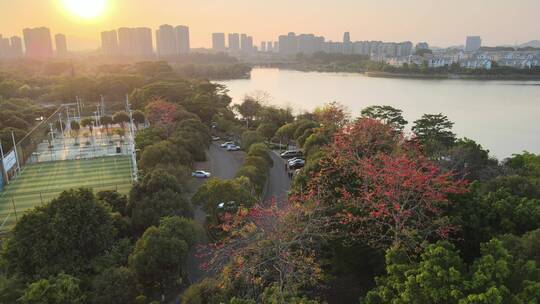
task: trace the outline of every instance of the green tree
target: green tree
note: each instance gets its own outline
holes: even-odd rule
[[[161,218],[167,216],[178,216],[191,217],[193,213],[192,209],[188,202],[182,197],[182,190],[175,177],[162,170],[156,170],[143,177],[141,181],[135,184],[131,190],[128,208],[130,212],[133,229],[139,234],[152,225],[157,226]]]
[[[247,131],[242,134],[241,146],[246,152],[251,146],[252,145],[258,143],[263,143],[264,141],[264,137],[257,131]]]
[[[127,215],[127,196],[119,193],[119,192],[112,190],[102,191],[97,193],[97,197],[99,201],[103,202],[109,206],[113,212],[117,212],[124,216]]]
[[[217,178],[213,178],[201,186],[192,198],[192,203],[202,206],[206,213],[211,216],[211,220],[215,223],[218,219],[218,204],[233,201],[242,206],[251,207],[255,202],[255,198],[250,190],[252,187],[249,180],[245,176],[230,180],[222,180]]]
[[[135,273],[138,281],[143,287],[147,295],[165,294],[170,289],[181,285],[183,274],[183,267],[188,251],[188,244],[183,240],[166,236],[156,227],[151,227],[146,230],[142,236],[137,242],[134,250],[129,259],[129,266]]]
[[[192,157],[189,152],[182,147],[174,144],[168,140],[164,140],[152,145],[146,147],[142,153],[140,164],[142,169],[149,171],[159,164],[174,165],[178,164],[183,165],[191,165],[192,161]]]
[[[103,271],[92,279],[92,303],[99,304],[116,304],[133,303],[135,298],[139,294],[137,288],[137,281],[134,273],[129,269],[125,267],[121,267],[117,268],[110,268]]]
[[[244,100],[241,104],[237,105],[234,106],[234,109],[244,118],[246,122],[246,125],[249,129],[250,122],[252,122],[254,118],[260,110],[261,110],[262,106],[259,101],[251,97],[247,96],[246,96]]]
[[[403,250],[396,248],[389,249],[386,256],[386,275],[377,279],[377,288],[367,293],[363,303],[479,303],[524,303],[519,300],[528,296],[527,301],[534,303],[540,299],[540,294],[536,283],[540,278],[540,268],[532,261],[528,261],[512,256],[500,240],[494,239],[482,245],[482,255],[469,267],[465,266],[454,247],[447,242],[440,242],[430,245],[423,251],[419,262],[412,261]]]
[[[271,123],[263,123],[259,125],[257,129],[257,132],[267,140],[271,140],[278,128],[275,124]]]
[[[184,217],[173,216],[171,217],[165,217],[161,218],[159,228],[162,235],[171,238],[179,239],[184,241],[187,243],[188,247],[192,248],[202,237],[203,232],[202,228],[198,223],[191,219],[188,219]]]
[[[59,275],[50,279],[43,279],[29,285],[23,296],[20,298],[19,302],[23,304],[62,304],[66,303],[81,304],[85,303],[85,298],[84,294],[79,286],[81,282],[77,278],[64,274],[59,274]]]
[[[110,214],[96,199],[91,190],[85,189],[63,191],[59,196],[43,207],[38,207],[24,215],[18,222],[5,246],[4,256],[7,260],[9,269],[14,273],[21,273],[24,277],[43,278],[62,272],[73,274],[88,272],[89,262],[101,255],[112,246],[116,234]]]
[[[130,122],[130,118],[128,114],[126,112],[120,111],[120,112],[115,112],[112,118],[113,122],[122,126],[123,129],[125,124],[126,123]]]
[[[181,303],[184,304],[217,304],[226,303],[227,297],[226,290],[219,286],[219,282],[214,279],[210,278],[206,278],[199,283],[191,285],[187,290],[183,293]]]
[[[402,110],[394,108],[390,106],[371,106],[366,108],[361,111],[362,116],[365,117],[379,120],[386,124],[393,126],[398,131],[402,132],[408,123],[402,116]]]
[[[444,169],[451,170],[456,173],[458,177],[465,178],[469,180],[487,180],[492,178],[498,173],[498,161],[489,155],[489,151],[485,150],[478,144],[474,141],[466,138],[457,140],[455,144],[445,152],[443,152],[444,157],[439,160],[439,163]]]
[[[443,150],[448,148],[454,144],[456,136],[452,131],[452,128],[454,123],[449,120],[448,117],[442,114],[424,114],[421,118],[415,121],[412,130],[415,135],[417,140],[423,145],[427,153],[431,155],[434,155]]]
[[[139,110],[136,110],[135,112],[134,110],[132,116],[135,123],[137,124],[141,124],[145,123],[146,118],[143,112]]]

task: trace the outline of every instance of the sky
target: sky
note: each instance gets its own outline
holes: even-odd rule
[[[96,49],[99,45],[99,33],[104,30],[114,29],[123,26],[143,26],[155,29],[161,24],[186,25],[190,27],[192,47],[210,47],[212,32],[237,32],[252,35],[258,46],[260,41],[277,40],[277,36],[292,31],[298,33],[312,33],[325,36],[329,40],[341,40],[345,31],[350,31],[352,40],[413,41],[428,41],[430,45],[444,47],[464,44],[466,35],[481,35],[484,45],[509,45],[540,39],[540,0],[365,0],[160,0],[108,0],[106,14],[94,19],[84,20],[68,13],[63,4],[63,0],[0,0],[0,33],[5,36],[22,35],[22,29],[26,27],[48,26],[53,34],[60,33],[67,35],[70,50]]]

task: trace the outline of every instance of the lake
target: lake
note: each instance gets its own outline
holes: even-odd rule
[[[464,80],[427,80],[376,78],[367,77],[361,74],[347,73],[329,73],[307,72],[262,68],[257,68],[252,70],[251,79],[222,81],[218,82],[227,86],[234,103],[240,103],[245,95],[258,91],[264,91],[270,94],[270,104],[281,106],[291,106],[296,112],[309,111],[328,102],[336,101],[346,106],[357,117],[362,109],[370,105],[389,105],[403,110],[404,117],[411,123],[426,113],[434,114],[442,113],[455,123],[453,131],[460,137],[467,137],[475,140],[500,159],[525,151],[540,153],[540,81],[486,81]]]

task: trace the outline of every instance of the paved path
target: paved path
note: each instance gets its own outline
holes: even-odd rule
[[[264,203],[274,198],[278,201],[284,201],[287,197],[287,193],[289,190],[291,185],[291,181],[285,168],[286,163],[275,151],[271,151],[270,154],[273,160],[273,166],[270,170],[269,175],[269,180],[264,197]]]
[[[245,152],[229,152],[222,148],[220,148],[218,143],[213,143],[210,147],[208,153],[208,161],[198,163],[194,166],[198,170],[205,170],[211,172],[212,176],[224,179],[230,179],[235,178],[237,172],[244,160]],[[273,160],[274,164],[269,173],[269,179],[264,198],[264,202],[275,198],[280,201],[285,200],[291,183],[289,178],[285,169],[285,161],[278,156],[274,151],[270,153]],[[199,282],[206,277],[212,274],[200,269],[199,265],[205,261],[203,259],[196,257],[196,249],[192,249],[188,254],[187,265],[187,274],[189,281],[193,284]],[[204,211],[198,206],[194,206],[194,219],[204,227],[206,219]],[[194,191],[205,182],[203,180],[198,180],[193,185]],[[202,243],[208,243],[209,239],[205,233]],[[178,303],[176,299],[173,303]]]
[[[218,143],[213,143],[210,147],[208,153],[208,161],[196,163],[194,167],[198,170],[203,170],[208,171],[215,177],[222,179],[231,179],[235,177],[238,170],[242,164],[245,156],[244,152],[230,152],[220,147]],[[196,257],[196,249],[192,249],[188,255],[187,264],[187,268],[188,278],[192,284],[198,282],[208,275],[205,271],[200,269],[199,265],[205,261]],[[200,206],[194,206],[194,219],[203,227],[205,227],[206,215]],[[199,180],[194,183],[193,188],[195,192],[199,186],[203,184],[206,180]],[[202,243],[207,243],[210,241],[205,233]]]

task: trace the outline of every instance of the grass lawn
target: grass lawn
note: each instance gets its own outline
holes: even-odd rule
[[[72,160],[40,163],[26,166],[18,177],[9,185],[5,186],[4,192],[0,192],[0,231],[12,226],[16,219],[12,199],[14,202],[19,219],[25,211],[43,203],[48,202],[64,190],[82,187],[92,188],[96,192],[104,190],[116,190],[127,195],[131,187],[131,167],[130,158],[126,156],[116,156],[82,160]]]

